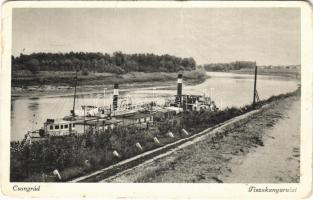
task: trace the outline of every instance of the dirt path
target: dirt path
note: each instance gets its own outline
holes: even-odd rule
[[[284,119],[279,121],[273,128],[266,133],[264,140],[264,147],[258,148],[255,152],[248,154],[241,165],[234,165],[232,168],[232,173],[227,177],[223,178],[223,181],[231,183],[236,182],[262,183],[290,182],[299,182],[299,168],[300,158],[299,154],[300,140],[300,102],[298,100],[293,103],[288,111],[284,116]]]
[[[299,182],[299,173],[300,109],[300,105],[299,97],[291,97],[286,99],[273,103],[259,113],[252,116],[245,122],[231,126],[222,130],[215,138],[209,137],[195,144],[179,150],[168,156],[138,167],[126,173],[108,180],[108,182],[179,182],[229,182],[233,183],[242,182]]]

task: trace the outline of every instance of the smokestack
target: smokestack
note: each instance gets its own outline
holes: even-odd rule
[[[181,103],[182,101],[182,74],[180,73],[178,74],[177,87],[177,103]]]
[[[117,110],[118,105],[118,101],[119,89],[118,91],[119,85],[115,83],[114,85],[113,96],[113,109],[114,111]]]

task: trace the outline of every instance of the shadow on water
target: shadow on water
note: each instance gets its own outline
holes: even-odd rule
[[[15,107],[14,106],[15,102],[14,99],[11,99],[10,112],[11,110],[11,121],[14,117],[14,113],[16,113],[14,111]]]
[[[37,100],[41,99],[38,97],[32,97],[28,99],[33,100],[29,103],[28,107],[30,111],[38,111],[39,107],[39,102]]]
[[[37,111],[39,106],[39,103],[35,102],[33,102],[29,104],[28,107],[31,111]]]
[[[41,98],[37,97],[31,97],[28,99],[33,100],[39,100]]]

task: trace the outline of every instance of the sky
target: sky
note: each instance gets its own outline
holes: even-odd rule
[[[116,51],[121,51],[125,53],[143,53],[168,54],[183,57],[193,57],[198,64],[231,62],[239,60],[250,61],[256,61],[258,65],[287,65],[300,64],[301,49],[300,10],[296,8],[161,8],[37,8],[14,8],[12,32],[13,36],[12,47],[12,52],[14,56],[36,52],[68,52],[72,51],[112,53]]]

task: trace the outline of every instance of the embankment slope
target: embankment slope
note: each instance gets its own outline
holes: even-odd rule
[[[300,100],[299,96],[293,96],[276,101],[263,108],[260,112],[251,116],[246,120],[234,125],[225,128],[219,131],[221,137],[209,137],[197,143],[174,152],[170,155],[134,169],[126,173],[109,180],[111,182],[214,182],[220,182],[237,183],[241,182],[250,183],[260,183],[299,182],[300,170],[299,172],[300,163],[299,159],[300,155],[299,149],[300,145]]]

